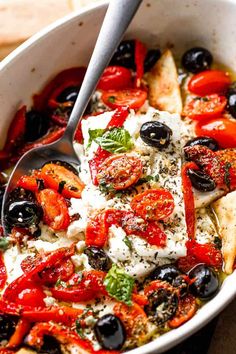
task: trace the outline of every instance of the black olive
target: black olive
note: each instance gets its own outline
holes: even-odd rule
[[[160,288],[149,295],[148,298],[149,303],[145,307],[145,312],[146,312],[148,316],[150,321],[156,323],[154,324],[160,325],[164,323],[170,319],[175,313],[177,309],[178,305],[178,298],[176,294],[170,289],[164,288]]]
[[[0,341],[3,340],[9,340],[13,333],[14,333],[16,325],[18,321],[18,317],[16,316],[8,315],[4,314],[0,314]]]
[[[48,130],[49,126],[49,120],[48,116],[44,113],[34,110],[32,110],[26,113],[26,122],[25,133],[24,138],[25,136],[25,141],[30,142],[34,141],[45,135]]]
[[[189,286],[189,290],[193,293],[192,294],[199,298],[203,300],[211,298],[215,295],[219,288],[219,280],[218,276],[215,271],[211,268],[204,264],[199,264],[192,269],[190,270],[188,275],[190,279],[194,279],[194,282]]]
[[[33,193],[30,191],[20,187],[18,187],[14,189],[9,193],[8,201],[9,203],[12,202],[22,200],[35,201],[35,197]]]
[[[84,251],[88,258],[89,265],[93,268],[98,270],[107,271],[111,268],[112,264],[111,260],[110,259],[106,253],[100,248],[95,246],[88,246]]]
[[[201,47],[194,47],[196,48],[192,48],[185,52],[182,58],[182,64],[184,68],[188,71],[193,73],[197,73],[210,68],[211,64],[212,64],[213,60],[212,54],[206,49]]]
[[[155,64],[159,59],[161,55],[161,53],[160,49],[152,49],[148,51],[146,57],[145,56],[144,66],[144,70],[145,72],[150,71]]]
[[[62,354],[62,353],[59,342],[53,337],[51,336],[45,335],[44,337],[44,341],[43,345],[40,349],[38,353],[41,354]]]
[[[228,101],[227,108],[229,112],[232,116],[232,117],[236,118],[236,82],[234,82],[230,87],[227,94],[227,99]]]
[[[204,136],[200,136],[202,137],[197,137],[190,140],[185,144],[185,148],[187,146],[193,146],[200,145],[208,147],[209,149],[213,151],[217,151],[219,150],[219,146],[217,141],[215,139]]]
[[[170,264],[165,264],[167,265],[159,266],[151,273],[150,278],[153,280],[158,280],[167,281],[170,283],[172,283],[175,278],[181,274],[181,273],[174,265]]]
[[[75,103],[76,100],[79,92],[80,87],[76,86],[71,86],[66,88],[56,97],[57,102],[63,103],[67,102],[71,102]]]
[[[212,191],[216,188],[216,185],[213,179],[207,174],[201,171],[197,170],[189,169],[188,171],[188,175],[191,181],[192,186],[196,189],[203,192]]]
[[[98,341],[103,348],[109,350],[120,350],[122,347],[126,339],[126,334],[125,329],[123,324],[119,318],[111,314],[106,314],[97,321],[94,327],[95,334]]]
[[[43,212],[41,206],[35,202],[26,200],[18,200],[20,201],[15,201],[8,204],[7,205],[5,211],[5,215],[6,221],[9,225],[19,227],[28,227],[36,225],[38,225],[42,218],[43,214]]]
[[[181,297],[185,297],[183,296],[187,295],[188,291],[188,284],[186,280],[184,275],[180,275],[178,276],[173,280],[172,285],[173,286],[179,289],[179,293]]]
[[[53,160],[46,162],[42,167],[50,163],[56,164],[60,166],[62,166],[74,173],[76,175],[78,175],[78,170],[75,166],[65,161],[59,160]]]
[[[145,143],[150,146],[155,147],[160,149],[165,148],[169,145],[172,133],[172,131],[168,126],[163,123],[155,121],[154,122],[150,121],[152,122],[147,122],[142,125],[140,131],[140,136]]]
[[[122,41],[117,48],[110,62],[110,65],[117,65],[132,69],[136,70],[135,69],[135,57],[134,59],[135,44],[134,40],[124,40],[126,41]]]

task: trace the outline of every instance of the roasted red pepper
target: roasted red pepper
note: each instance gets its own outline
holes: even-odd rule
[[[12,121],[8,130],[8,132],[5,145],[3,150],[6,152],[13,152],[14,149],[23,141],[25,132],[26,120],[26,106],[24,105],[16,112],[15,116]]]
[[[198,243],[194,240],[188,240],[186,243],[187,251],[187,255],[195,257],[197,261],[197,263],[204,263],[210,266],[216,267],[217,268],[221,268],[223,263],[221,251],[214,246],[216,245],[210,243],[200,244]]]
[[[195,215],[194,198],[191,181],[188,175],[188,170],[191,169],[197,170],[199,169],[197,165],[196,164],[192,162],[187,162],[182,168],[182,184],[184,200],[185,210],[185,216],[187,228],[187,232],[188,236],[190,239],[194,238],[195,234]]]
[[[138,40],[135,40],[135,58],[136,72],[135,85],[136,87],[140,87],[141,85],[141,80],[143,76],[144,72],[144,63],[147,52],[147,50],[144,44]]]
[[[4,262],[3,254],[1,252],[0,255],[0,289],[1,291],[4,287],[6,283],[7,279],[7,275],[6,268]]]
[[[24,337],[29,333],[31,327],[30,322],[25,319],[20,319],[17,324],[15,331],[9,340],[8,344],[7,345],[8,348],[15,348],[19,346],[23,341]]]

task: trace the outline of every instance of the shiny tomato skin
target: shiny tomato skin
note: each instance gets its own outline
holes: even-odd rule
[[[124,67],[120,66],[110,66],[105,69],[101,78],[98,84],[97,88],[101,90],[118,90],[127,88],[131,86],[131,71],[128,69]]]
[[[108,224],[106,221],[106,215],[105,211],[95,215],[90,218],[87,224],[87,226],[85,232],[85,241],[87,246],[93,246],[102,247],[106,244],[108,237]]]
[[[131,207],[137,215],[141,216],[144,220],[162,220],[171,215],[174,209],[174,200],[172,194],[168,190],[162,189],[150,189],[143,192],[134,197],[131,202]]]
[[[60,183],[63,183],[63,186],[61,188],[61,194],[66,198],[81,198],[81,193],[84,187],[84,185],[81,181],[79,177],[69,170],[63,166],[56,164],[52,163],[48,163],[42,167],[41,172],[42,178],[44,179],[46,186],[56,191],[60,191]]]
[[[236,146],[236,122],[224,117],[222,117],[210,121],[208,122],[204,121],[202,122],[198,122],[196,126],[195,127],[195,132],[197,136],[207,136],[211,138],[213,138],[217,141],[221,148],[235,148]]]
[[[192,93],[200,96],[204,96],[213,94],[217,93],[222,94],[226,93],[227,90],[231,82],[229,75],[227,72],[219,70],[206,70],[195,75],[191,78],[188,84],[188,90]]]
[[[37,199],[37,200],[43,209],[44,215],[44,220],[46,224],[50,227],[55,230],[61,230],[65,229],[69,226],[70,220],[67,204],[64,198],[57,192],[51,189],[44,189],[35,194]]]
[[[181,298],[179,298],[177,311],[173,318],[167,322],[170,328],[176,328],[180,326],[191,318],[192,318],[195,313],[197,310],[197,305],[195,297],[188,293],[185,297]]]
[[[17,296],[15,303],[19,305],[29,306],[36,307],[45,307],[44,299],[46,295],[41,287],[30,281],[26,284],[26,288],[21,291]]]
[[[123,90],[111,90],[103,92],[102,97],[102,101],[109,107],[113,109],[124,106],[127,106],[132,109],[138,109],[144,104],[147,97],[147,92],[139,89],[125,89]]]
[[[221,268],[223,263],[221,251],[215,247],[216,246],[212,243],[199,244],[194,240],[189,240],[186,242],[187,252],[187,256],[191,256],[195,257],[199,264],[200,263],[205,263],[206,265],[218,268]]]
[[[102,183],[106,183],[107,186],[112,188],[116,190],[120,190],[125,189],[136,183],[140,177],[142,173],[143,168],[142,163],[140,159],[134,156],[128,156],[125,154],[121,154],[123,155],[117,154],[119,155],[113,155],[108,157],[104,161],[99,167],[97,177],[98,184]]]
[[[188,117],[193,120],[197,120],[210,119],[219,117],[225,108],[227,103],[227,99],[223,96],[219,96],[218,94],[214,94],[203,97],[196,97],[187,102],[184,108],[182,115]]]

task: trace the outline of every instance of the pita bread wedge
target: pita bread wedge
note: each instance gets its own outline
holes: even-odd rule
[[[149,87],[149,97],[150,105],[158,109],[163,111],[167,111],[171,113],[177,113],[181,114],[182,110],[182,102],[179,84],[177,71],[174,59],[171,50],[166,50],[161,57],[154,66],[149,74],[148,73],[147,79]]]
[[[20,350],[15,353],[18,354],[35,354],[38,353],[28,348],[21,348]]]
[[[225,273],[230,274],[232,273],[233,269],[234,262],[236,257],[236,191],[234,191],[221,198],[212,204],[213,208],[218,219],[220,235],[222,239],[222,252],[224,260],[224,269]]]

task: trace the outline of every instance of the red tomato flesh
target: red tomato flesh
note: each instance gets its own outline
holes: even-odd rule
[[[46,296],[41,287],[30,281],[26,284],[26,288],[22,290],[21,291],[17,296],[16,300],[16,304],[20,305],[36,307],[45,307],[44,299]]]
[[[206,70],[195,75],[191,78],[188,84],[188,89],[190,92],[200,96],[204,96],[213,94],[215,93],[224,94],[227,90],[231,82],[229,75],[227,72],[219,70]]]
[[[195,297],[190,294],[189,294],[184,297],[179,299],[177,312],[176,313],[172,319],[168,321],[168,325],[172,328],[176,328],[180,326],[191,318],[192,318],[195,313],[197,309],[197,305]]]
[[[105,69],[101,78],[98,84],[97,88],[103,90],[118,90],[127,88],[131,86],[131,74],[130,70],[124,67],[120,66],[110,66]]]
[[[103,92],[102,97],[102,101],[109,107],[113,109],[124,106],[127,106],[132,109],[138,109],[144,104],[147,97],[147,92],[139,89],[125,89],[123,90],[112,90]]]

